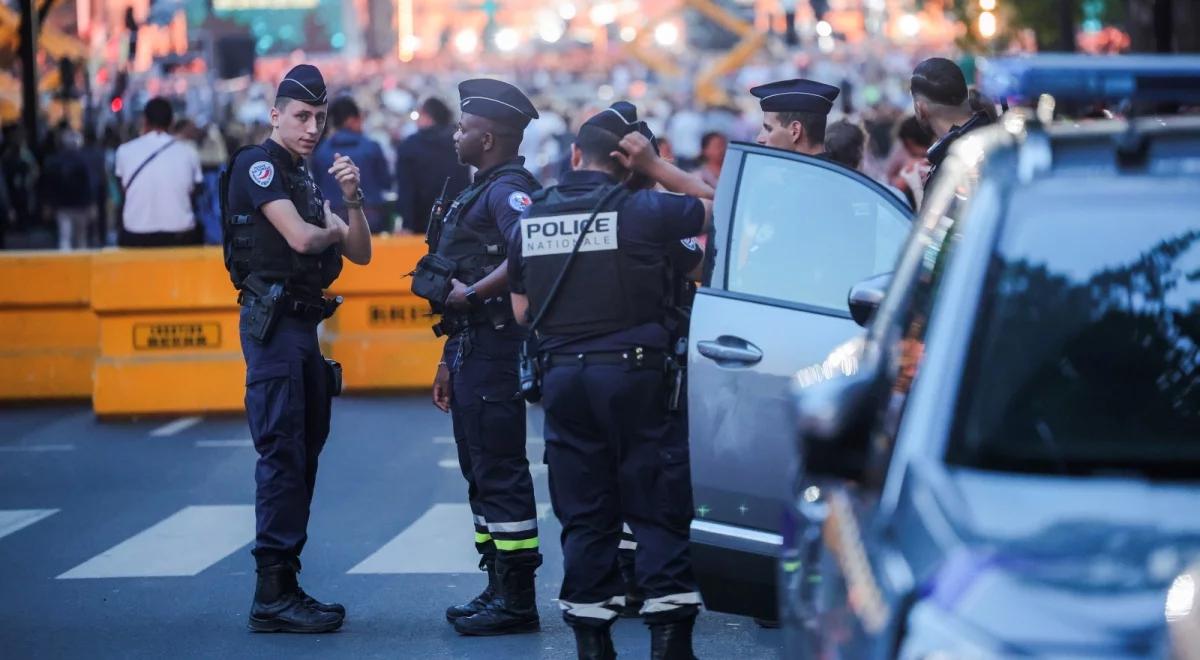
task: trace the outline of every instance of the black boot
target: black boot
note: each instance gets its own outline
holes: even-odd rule
[[[447,620],[452,623],[458,619],[468,617],[480,612],[492,601],[498,591],[498,581],[494,556],[485,555],[481,557],[480,568],[486,571],[488,578],[488,583],[486,587],[481,593],[468,603],[447,608],[446,615]]]
[[[310,607],[318,611],[336,614],[344,619],[346,615],[345,607],[339,603],[325,603],[318,600],[305,592],[305,590],[297,583],[296,590],[299,597]],[[300,573],[300,565],[298,560],[291,562],[291,565],[296,574]]]
[[[317,610],[305,600],[298,586],[294,568],[287,563],[258,567],[258,580],[248,623],[250,630],[257,632],[275,632],[320,633],[331,632],[340,628],[344,617],[336,613]]]
[[[651,634],[651,660],[696,660],[692,645],[692,636],[695,616],[674,621],[659,623],[649,623]]]
[[[610,633],[610,626],[605,626],[600,628],[578,625],[571,626],[575,634],[577,649],[577,656],[579,660],[613,660],[617,657]]]
[[[540,629],[540,621],[536,605],[535,580],[535,569],[542,561],[539,554],[534,562],[527,558],[515,561],[498,559],[496,567],[499,590],[481,612],[454,621],[455,630],[463,635],[488,636],[534,632]]]

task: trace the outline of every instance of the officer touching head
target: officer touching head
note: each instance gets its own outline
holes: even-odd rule
[[[837,87],[805,79],[794,79],[771,83],[755,87],[750,90],[751,94],[760,99],[760,105],[764,115],[761,129],[757,137],[758,144],[814,156],[824,154],[826,120],[840,91]]]
[[[265,142],[238,150],[221,177],[225,264],[239,293],[241,341],[247,369],[245,401],[250,430],[259,456],[256,469],[256,543],[257,585],[249,618],[250,629],[262,632],[327,632],[341,627],[346,611],[340,604],[324,604],[307,595],[297,581],[320,453],[330,429],[331,398],[340,392],[340,367],[322,357],[317,340],[317,324],[332,314],[338,302],[325,299],[322,292],[340,275],[343,257],[362,266],[371,260],[370,234],[363,212],[358,169],[350,159],[338,154],[329,170],[339,186],[348,214],[346,221],[331,212],[303,159],[311,154],[323,132],[327,108],[326,88],[320,72],[312,65],[299,65],[289,72],[279,86],[270,117],[273,132]]]
[[[517,154],[526,125],[539,114],[522,92],[506,82],[476,78],[460,83],[461,115],[454,141],[461,162],[479,169],[472,183],[455,198],[443,218],[432,217],[427,238],[431,251],[414,272],[413,292],[426,298],[443,317],[434,332],[448,337],[433,388],[433,403],[441,410],[451,413],[461,469],[468,484],[468,497],[475,520],[475,543],[490,582],[483,592],[466,604],[448,608],[445,615],[459,633],[469,635],[497,635],[538,630],[540,622],[535,602],[535,570],[541,563],[533,486],[526,454],[526,412],[519,390],[516,368],[518,352],[526,333],[512,318],[507,269],[507,238],[530,201],[530,194],[541,187]]]
[[[615,653],[609,631],[627,592],[616,560],[624,521],[637,539],[636,562],[638,587],[645,599],[641,612],[651,629],[652,658],[692,659],[691,632],[701,602],[688,559],[688,536],[692,512],[687,463],[687,439],[669,410],[670,308],[668,286],[673,277],[670,258],[681,242],[709,231],[713,190],[697,176],[682,172],[657,156],[630,103],[618,103],[584,122],[571,151],[572,169],[558,186],[535,193],[510,249],[514,315],[536,330],[546,419],[546,450],[554,509],[561,522],[565,574],[559,598],[565,620],[575,631],[579,658],[613,658]],[[641,174],[675,194],[628,187],[631,174]]]

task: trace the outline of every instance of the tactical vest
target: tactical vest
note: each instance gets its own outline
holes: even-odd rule
[[[220,178],[220,201],[223,230],[224,261],[234,286],[241,289],[246,277],[254,273],[267,282],[282,282],[294,291],[318,292],[328,287],[336,280],[342,269],[341,245],[332,245],[320,254],[308,255],[297,253],[260,210],[235,215],[228,209],[228,193],[230,174],[237,156],[247,149],[259,149],[273,165],[298,212],[305,222],[324,228],[323,197],[314,182],[292,163],[283,164],[276,161],[268,150],[260,145],[250,145],[241,148],[232,155]]]
[[[466,226],[463,221],[471,207],[488,189],[492,183],[504,174],[515,173],[527,179],[534,191],[540,189],[541,185],[522,165],[511,163],[499,167],[488,175],[484,181],[469,187],[456,198],[446,214],[434,252],[455,262],[456,268],[454,277],[469,286],[479,281],[495,270],[507,258],[507,243],[506,238],[495,223],[490,223],[482,233]]]
[[[630,192],[623,187],[600,210],[585,236],[585,240],[539,326],[539,331],[548,335],[599,336],[650,322],[664,322],[671,296],[669,291],[670,271],[665,254],[636,254],[620,246],[618,237],[621,209]],[[533,204],[521,222],[522,257],[525,287],[529,301],[531,318],[537,318],[577,241],[586,221],[611,188],[609,184],[580,196],[565,197],[556,186],[533,194]]]

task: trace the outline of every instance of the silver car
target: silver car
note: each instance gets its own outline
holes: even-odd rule
[[[780,548],[782,512],[793,482],[795,453],[787,413],[790,380],[800,368],[823,359],[830,350],[861,332],[846,308],[847,295],[853,284],[891,270],[911,227],[911,213],[896,193],[858,173],[826,160],[735,142],[728,150],[715,204],[715,262],[694,302],[688,355],[691,459],[695,514],[692,530],[692,560],[708,609],[776,620],[775,573]]]

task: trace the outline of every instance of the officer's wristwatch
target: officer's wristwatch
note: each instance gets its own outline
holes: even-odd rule
[[[343,197],[343,201],[347,209],[361,209],[363,206],[364,194],[360,186],[356,191],[355,195],[351,198],[347,198]]]
[[[483,301],[474,287],[470,287],[465,291],[464,297],[468,304],[473,308],[477,308],[482,307]]]

